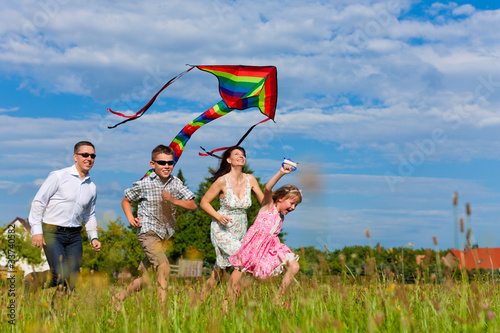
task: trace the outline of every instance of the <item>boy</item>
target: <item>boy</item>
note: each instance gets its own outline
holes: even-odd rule
[[[177,206],[194,211],[197,207],[194,201],[194,194],[176,177],[171,175],[174,164],[174,151],[170,146],[158,145],[152,152],[151,168],[155,171],[141,180],[134,183],[133,187],[125,190],[125,196],[122,202],[122,208],[130,225],[137,227],[138,239],[146,255],[137,269],[141,272],[141,277],[136,279],[124,290],[113,297],[113,301],[123,301],[131,292],[138,291],[146,284],[150,283],[147,271],[154,268],[157,272],[158,292],[159,300],[164,301],[170,270],[168,260],[165,254],[167,241],[173,234],[175,229],[175,215]],[[134,218],[132,213],[131,202],[138,202],[138,217]]]

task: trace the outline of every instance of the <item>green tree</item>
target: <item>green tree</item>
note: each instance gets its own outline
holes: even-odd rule
[[[107,273],[111,276],[114,276],[124,268],[134,274],[137,274],[137,268],[144,255],[141,247],[137,239],[136,233],[136,229],[131,227],[125,227],[121,220],[117,219],[116,221],[109,221],[106,231],[98,227],[99,239],[101,243],[101,251],[97,252],[93,251],[87,236],[86,231],[82,229],[82,238],[84,238],[82,264],[82,268],[97,271],[103,271]]]
[[[435,257],[440,258],[445,255],[447,251],[441,251],[437,253],[430,249],[413,249],[406,247],[392,248],[386,249],[377,245],[376,249],[368,246],[347,246],[342,249],[335,250],[327,255],[327,263],[332,274],[340,274],[344,273],[353,277],[358,277],[378,273],[378,276],[388,279],[396,279],[400,281],[403,279],[403,268],[404,270],[404,279],[405,283],[414,283],[417,279],[422,279],[428,282],[432,280],[431,276],[438,274],[438,265]],[[424,255],[423,259],[417,266],[416,259],[417,255]],[[449,275],[453,273],[457,278],[461,276],[459,272],[454,272],[448,271]]]
[[[13,255],[16,262],[25,259],[30,264],[38,265],[44,261],[41,256],[41,250],[37,247],[31,245],[31,237],[28,231],[23,228],[15,228],[14,225],[6,226],[0,230],[0,250],[3,257],[9,258],[9,255]]]
[[[186,254],[190,249],[190,253],[197,252],[201,255],[204,260],[211,262],[215,262],[215,252],[210,240],[210,227],[211,217],[199,208],[201,199],[211,185],[209,177],[205,177],[204,181],[199,184],[198,189],[195,193],[195,202],[198,207],[197,211],[188,211],[182,208],[178,209],[178,213],[176,221],[176,230],[172,238],[174,243],[173,247],[172,256],[174,260]],[[213,203],[216,210],[220,207],[217,199]]]
[[[326,255],[324,251],[319,250],[312,246],[306,247],[300,247],[299,249],[295,249],[294,253],[298,254],[300,258],[299,260],[300,264],[300,271],[305,274],[311,275],[320,271],[323,273],[327,273],[328,269],[328,266],[325,259]]]
[[[185,186],[189,186],[188,185],[186,178],[183,176],[182,169],[179,169],[178,173],[177,174],[177,178],[179,178]]]

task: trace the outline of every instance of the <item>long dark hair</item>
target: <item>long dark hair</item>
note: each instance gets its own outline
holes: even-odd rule
[[[212,172],[212,176],[213,175],[210,179],[212,183],[214,182],[220,177],[230,172],[231,170],[231,166],[227,161],[227,160],[230,156],[232,152],[236,149],[240,150],[246,158],[246,154],[245,149],[239,146],[233,146],[226,149],[222,155],[220,162],[219,167],[216,171]]]

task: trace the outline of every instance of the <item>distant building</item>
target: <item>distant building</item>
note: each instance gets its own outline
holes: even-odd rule
[[[461,250],[449,250],[447,254],[442,258],[443,263],[452,268],[457,267],[462,268],[464,267],[468,270],[481,268],[486,269],[492,269],[490,270],[500,269],[500,248],[474,248],[463,251]]]
[[[27,219],[17,217],[3,228],[2,232],[5,237],[8,233],[8,229],[11,228],[11,225],[14,225],[16,238],[19,239],[21,238],[26,239],[26,237],[31,238],[31,228],[27,220]],[[22,259],[16,262],[16,267],[23,271],[25,276],[33,271],[33,266],[36,272],[49,270],[50,269],[44,253],[42,249],[42,258],[43,262],[41,264],[32,266],[32,265],[28,263],[26,259]],[[0,266],[3,268],[7,266],[8,262],[6,257],[2,250],[0,253]]]
[[[420,266],[423,266],[425,258],[426,258],[426,255],[416,255],[416,264]]]

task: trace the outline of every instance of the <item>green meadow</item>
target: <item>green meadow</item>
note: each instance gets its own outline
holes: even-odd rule
[[[129,297],[123,302],[121,311],[117,311],[110,297],[126,285],[118,281],[111,282],[107,276],[95,274],[83,274],[76,292],[68,297],[57,298],[51,307],[53,289],[42,289],[35,292],[24,291],[21,285],[16,286],[15,324],[8,323],[8,305],[11,298],[4,287],[1,292],[1,332],[270,332],[500,332],[499,310],[500,300],[500,288],[494,277],[488,275],[478,276],[471,280],[464,274],[462,279],[436,279],[432,281],[417,280],[409,284],[379,275],[356,277],[348,272],[338,275],[327,275],[321,272],[310,276],[299,273],[288,294],[278,302],[273,301],[281,279],[262,282],[249,278],[243,279],[243,291],[237,300],[226,295],[226,281],[219,284],[211,294],[202,300],[202,288],[204,279],[170,279],[167,300],[160,305],[154,286]]]

